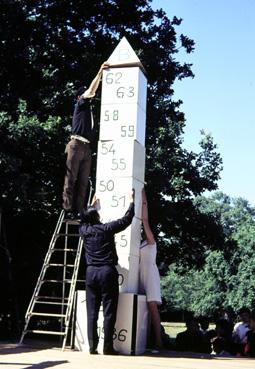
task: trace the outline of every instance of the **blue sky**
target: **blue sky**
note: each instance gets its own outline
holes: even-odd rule
[[[195,50],[192,54],[178,53],[176,59],[193,64],[194,79],[188,79],[175,83],[175,98],[183,100],[182,110],[186,117],[186,126],[184,138],[184,146],[195,151],[199,151],[200,130],[203,129],[212,135],[222,157],[224,167],[218,189],[233,197],[244,197],[255,207],[255,196],[254,192],[255,178],[255,82],[255,0],[153,0],[152,8],[163,8],[169,18],[176,16],[183,19],[182,24],[175,29],[196,41]]]

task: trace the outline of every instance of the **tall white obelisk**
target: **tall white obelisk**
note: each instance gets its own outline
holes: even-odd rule
[[[148,314],[147,310],[146,297],[138,294],[139,270],[139,247],[141,240],[141,191],[144,185],[145,159],[145,133],[146,111],[147,82],[142,64],[124,36],[108,60],[110,68],[103,71],[101,104],[100,131],[97,159],[96,190],[97,196],[100,200],[100,215],[103,223],[123,217],[129,205],[128,193],[135,188],[135,216],[131,225],[124,231],[115,236],[117,252],[119,259],[118,267],[120,291],[117,318],[114,336],[114,348],[124,354],[138,354],[145,351],[146,343]],[[85,298],[85,294],[81,292],[78,296],[76,327],[76,347],[81,350],[86,350],[87,346],[86,339],[86,333],[83,329]],[[99,317],[98,325],[99,341],[99,353],[102,349],[103,337],[103,318],[101,310]]]
[[[129,292],[138,293],[139,247],[141,239],[141,191],[144,184],[145,158],[145,134],[147,82],[142,65],[126,38],[122,39],[108,60],[110,68],[103,71],[100,128],[100,140],[98,146],[96,194],[100,199],[101,209],[100,214],[104,223],[123,216],[129,204],[128,193],[133,187],[135,191],[135,217],[131,226],[116,236],[116,245],[119,258],[119,276],[120,292]]]

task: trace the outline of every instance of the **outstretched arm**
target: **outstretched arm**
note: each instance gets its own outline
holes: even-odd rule
[[[145,235],[146,241],[147,239],[148,244],[153,244],[155,243],[155,239],[150,227],[149,223],[148,214],[148,207],[146,194],[144,188],[142,191],[142,221]]]
[[[97,74],[91,83],[89,87],[82,95],[83,98],[89,98],[94,97],[97,90],[100,82],[101,80],[103,69],[105,69],[109,67],[109,64],[106,62],[104,62],[101,66]]]
[[[129,208],[123,217],[114,221],[107,223],[104,224],[105,230],[109,231],[113,233],[118,233],[122,231],[128,227],[131,223],[134,216],[134,190],[131,191],[133,192],[129,194],[130,204]]]

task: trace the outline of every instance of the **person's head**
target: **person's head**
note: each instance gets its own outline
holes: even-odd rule
[[[186,324],[187,330],[194,333],[199,331],[199,325],[197,319],[193,317],[186,319]]]
[[[84,224],[91,224],[89,225],[99,224],[100,222],[100,216],[97,210],[93,207],[89,207],[88,209],[82,212],[81,217],[81,223]]]
[[[250,315],[250,329],[253,331],[255,331],[255,310],[253,310]]]
[[[248,308],[244,307],[240,309],[238,313],[239,318],[241,322],[245,323],[249,323],[250,317],[250,310]]]
[[[76,90],[75,95],[75,99],[78,100],[80,99],[81,95],[85,92],[87,88],[85,86],[81,86],[83,87],[80,87]]]
[[[227,337],[231,335],[231,326],[229,322],[225,319],[219,319],[216,323],[216,332],[219,337]]]
[[[203,316],[204,317],[200,317],[199,321],[201,329],[204,331],[206,331],[209,327],[209,319],[207,317]]]

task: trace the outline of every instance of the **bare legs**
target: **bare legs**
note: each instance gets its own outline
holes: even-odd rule
[[[151,319],[153,330],[155,337],[155,343],[156,347],[160,348],[162,347],[161,330],[161,326],[160,317],[158,309],[157,302],[153,301],[149,302],[148,303],[148,307],[151,318]]]

